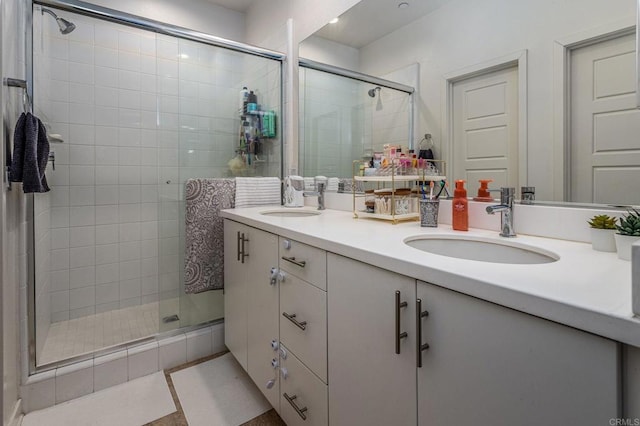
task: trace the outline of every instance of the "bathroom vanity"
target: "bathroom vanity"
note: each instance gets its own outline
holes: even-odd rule
[[[225,343],[288,425],[356,425],[363,424],[424,425],[473,424],[483,425],[608,424],[609,419],[633,415],[638,383],[630,378],[639,374],[636,347],[640,346],[640,322],[631,316],[629,264],[609,254],[593,252],[587,244],[519,235],[517,243],[556,256],[552,262],[536,264],[507,264],[458,259],[421,251],[405,243],[418,237],[458,236],[446,225],[436,229],[420,228],[416,222],[396,225],[353,219],[350,213],[328,210],[319,215],[260,214],[268,209],[264,207],[223,211],[225,222]],[[464,235],[488,240],[501,238],[493,231],[473,230]]]

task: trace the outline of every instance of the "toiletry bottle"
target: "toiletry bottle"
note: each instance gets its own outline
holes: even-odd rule
[[[467,192],[464,186],[465,180],[456,180],[455,183],[454,197],[452,203],[452,226],[454,230],[464,231],[468,231],[468,207]]]
[[[480,185],[478,191],[477,196],[473,198],[474,201],[487,202],[492,202],[494,201],[490,194],[488,187],[488,184],[494,180],[488,179],[479,179]]]
[[[248,101],[249,91],[245,85],[240,92],[239,107],[240,114],[246,113],[246,106]]]

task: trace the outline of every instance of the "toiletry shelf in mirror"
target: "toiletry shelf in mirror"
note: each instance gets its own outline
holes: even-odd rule
[[[353,208],[354,218],[369,218],[390,221],[394,224],[399,222],[419,219],[419,197],[428,196],[429,186],[425,191],[426,182],[441,182],[443,190],[446,181],[445,162],[441,160],[429,160],[424,162],[421,167],[403,167],[398,160],[394,159],[386,167],[375,169],[367,167],[367,162],[357,160],[353,162],[354,181],[353,188]],[[357,198],[365,198],[364,209],[357,205]],[[436,187],[436,192],[441,188]]]

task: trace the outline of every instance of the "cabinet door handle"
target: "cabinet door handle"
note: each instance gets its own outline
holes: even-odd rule
[[[407,302],[400,302],[401,292],[396,290],[395,295],[395,354],[401,354],[400,344],[402,339],[408,337],[408,334],[405,332],[401,332],[401,324],[400,309],[408,306]]]
[[[306,326],[307,322],[306,321],[298,322],[296,318],[296,314],[289,314],[285,312],[281,314],[295,325],[302,330],[306,330]]]
[[[245,264],[245,257],[249,257],[249,254],[246,254],[245,251],[245,242],[247,242],[250,240],[247,238],[245,238],[245,234],[243,233],[242,232],[241,241],[241,251],[242,249],[241,257],[241,263]]]
[[[290,257],[282,256],[282,259],[286,261],[294,264],[300,267],[303,267],[303,269],[306,265],[306,261],[299,261],[294,257]]]
[[[428,311],[422,311],[422,303],[421,299],[416,299],[416,322],[417,342],[416,346],[417,356],[417,367],[420,368],[422,367],[422,351],[429,349],[429,343],[422,343],[422,319],[429,315]]]
[[[283,395],[284,397],[294,409],[299,416],[305,421],[307,417],[304,413],[309,409],[306,407],[299,408],[295,402],[293,401],[297,399],[297,395],[290,396],[285,392]]]
[[[240,261],[241,259],[241,249],[240,245],[241,235],[240,231],[237,231],[237,261]]]

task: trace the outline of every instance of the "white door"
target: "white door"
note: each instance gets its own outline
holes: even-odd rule
[[[571,52],[570,95],[571,124],[570,131],[570,201],[612,204],[640,204],[640,192],[637,187],[640,177],[640,112],[635,105],[635,36],[631,34],[576,49]]]
[[[467,179],[468,196],[476,196],[479,179],[493,179],[492,188],[511,186],[518,187],[518,67],[511,67],[458,81],[453,84],[453,157],[452,164],[453,179]]]

